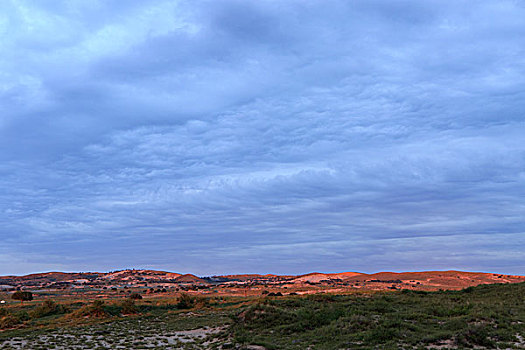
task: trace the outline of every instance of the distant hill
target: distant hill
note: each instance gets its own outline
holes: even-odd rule
[[[38,273],[21,276],[0,276],[0,282],[7,283],[6,281],[20,282],[29,281],[39,281],[37,280],[46,281],[53,281],[51,282],[60,281],[65,281],[75,279],[95,279],[105,274],[100,273],[92,272],[71,273],[56,272],[48,272],[44,273]]]
[[[275,285],[314,286],[335,288],[386,289],[424,289],[428,290],[445,289],[459,289],[480,284],[525,282],[525,276],[519,276],[489,273],[454,271],[388,272],[381,272],[370,274],[355,272],[328,273],[314,272],[296,276],[292,275],[256,274],[243,274],[202,277],[191,274],[183,274],[165,271],[129,269],[104,273],[92,272],[69,273],[57,272],[40,273],[21,276],[0,276],[0,283],[3,289],[16,288],[62,288],[66,287],[79,288],[83,286],[90,286],[94,288],[100,288],[112,286],[119,287],[160,287],[164,288],[176,285],[209,285],[228,284],[233,286],[237,285]]]
[[[204,279],[198,277],[192,274],[185,274],[177,277],[174,281],[178,283],[196,283],[205,284],[210,283]]]
[[[307,274],[298,276],[292,280],[295,282],[306,282],[317,283],[324,280],[344,280],[352,277],[365,275],[364,274],[356,272],[331,273],[322,273],[315,272]]]
[[[363,274],[342,278],[345,282],[400,283],[413,284],[418,282],[430,287],[443,288],[464,288],[470,286],[482,284],[501,283],[513,283],[525,281],[525,276],[519,276],[488,273],[453,271],[425,271],[421,272],[403,272],[399,273],[393,272],[382,272],[371,274]]]

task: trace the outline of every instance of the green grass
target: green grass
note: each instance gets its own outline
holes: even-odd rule
[[[270,349],[371,349],[376,347],[389,349],[406,348],[423,348],[449,341],[456,347],[471,348],[475,346],[489,348],[503,347],[518,348],[519,341],[517,335],[525,336],[525,283],[508,285],[490,285],[480,286],[462,291],[419,293],[409,291],[382,293],[366,297],[358,295],[344,296],[322,296],[266,300],[243,310],[234,317],[234,324],[231,329],[235,341],[242,344],[258,344]]]

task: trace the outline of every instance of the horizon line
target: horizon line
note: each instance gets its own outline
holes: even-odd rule
[[[364,272],[347,270],[335,272],[329,272],[313,271],[295,274],[291,273],[270,273],[272,272],[264,273],[256,272],[211,274],[197,274],[190,272],[178,272],[160,269],[148,268],[124,268],[120,269],[103,271],[61,271],[55,270],[47,271],[33,272],[22,274],[0,274],[0,277],[14,276],[15,277],[22,277],[32,275],[58,273],[70,274],[81,273],[97,273],[104,274],[125,271],[152,271],[170,273],[174,273],[182,275],[186,275],[190,274],[199,277],[205,277],[234,275],[259,275],[263,276],[265,275],[288,276],[302,276],[310,274],[332,274],[353,273],[357,273],[365,275],[371,275],[381,273],[394,273],[398,274],[405,273],[444,272],[455,272],[474,273],[495,274],[513,276],[525,276],[525,274],[515,274],[490,271],[475,271],[469,270],[449,269],[439,270],[441,269],[431,270],[380,270],[372,272]]]

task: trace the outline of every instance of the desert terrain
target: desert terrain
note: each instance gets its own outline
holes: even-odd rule
[[[69,273],[53,272],[20,276],[0,276],[0,349],[253,349],[429,349],[470,348],[487,349],[500,348],[519,349],[525,347],[525,276],[453,271],[406,272],[402,273],[384,272],[369,274],[354,272],[330,273],[312,273],[296,276],[246,274],[215,276],[199,276],[161,271],[131,269],[104,273]],[[27,300],[14,300],[15,293],[31,294]]]
[[[352,272],[330,273],[319,273],[315,272],[302,275],[272,275],[246,274],[215,276],[199,276],[163,271],[130,269],[104,273],[90,272],[74,273],[52,272],[19,276],[0,276],[0,291],[28,290],[44,296],[48,293],[75,296],[81,294],[88,298],[94,298],[135,293],[150,295],[183,292],[203,294],[250,296],[266,293],[280,293],[284,295],[292,293],[305,294],[324,292],[335,293],[355,292],[362,290],[401,290],[405,289],[425,291],[446,290],[456,290],[483,284],[525,282],[525,276],[509,275],[490,273],[453,271],[395,272],[382,272],[371,274]]]

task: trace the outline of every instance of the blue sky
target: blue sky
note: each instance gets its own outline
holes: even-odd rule
[[[130,267],[163,269],[204,275],[241,272],[302,273],[312,271],[356,271],[454,269],[525,274],[525,4],[517,1],[141,1],[6,1],[0,4],[0,274],[18,274],[41,271],[104,271]]]

